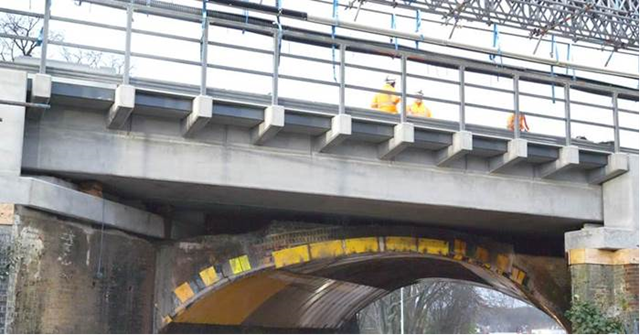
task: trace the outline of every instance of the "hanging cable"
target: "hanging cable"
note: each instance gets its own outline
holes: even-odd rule
[[[611,52],[606,62],[605,63],[604,67],[607,67],[612,58],[614,54],[617,50],[615,47]]]
[[[500,57],[500,64],[502,67],[503,63],[503,58],[501,54],[501,45],[499,36],[499,32],[497,24],[494,23],[493,28],[493,48],[497,48],[497,54],[493,54],[489,55],[489,59],[495,63],[496,63],[496,57]]]
[[[339,0],[333,0],[332,9],[332,17],[335,23],[331,27],[331,36],[333,41],[335,40],[336,32],[336,28],[339,19],[338,16]],[[333,78],[334,82],[338,82],[337,78],[336,63],[336,52],[335,43],[332,42],[331,48],[332,52],[332,62]]]
[[[200,54],[202,55],[203,48],[208,47],[204,44],[206,43],[205,38],[205,32],[204,34],[205,29],[208,29],[207,12],[206,4],[206,0],[203,0],[202,3],[201,13],[202,21],[202,32],[200,42]]]
[[[96,279],[102,279],[104,275],[102,267],[103,249],[104,240],[105,220],[105,201],[103,197],[102,202],[102,215],[101,222],[100,239],[99,244],[98,261],[95,276]]]
[[[572,61],[573,60],[573,56],[571,54],[571,46],[572,46],[569,42],[567,45],[567,55],[566,60],[568,63]],[[571,68],[572,74],[572,78],[575,82],[576,78],[576,74],[575,69]],[[566,75],[569,75],[569,67],[567,67],[566,70]]]
[[[557,63],[559,60],[558,50],[557,45],[555,41],[555,35],[552,35],[551,48],[551,50],[550,55],[552,59],[554,56]],[[552,82],[552,103],[554,104],[556,103],[555,92],[555,84],[556,83]],[[551,76],[555,78],[554,65],[550,65],[551,71]]]
[[[42,45],[44,36],[44,28],[43,26],[40,30],[38,37],[37,37],[35,45],[39,47]]]
[[[391,14],[391,29],[395,30],[396,28],[396,16],[395,11],[394,9],[394,13]],[[398,49],[398,39],[399,38],[395,37],[391,39],[394,44],[396,52]]]
[[[282,0],[276,0],[277,13],[276,18],[276,23],[278,27],[277,39],[278,43],[278,53],[277,66],[279,67],[280,63],[280,59],[282,42],[283,33],[281,21],[281,16],[283,9],[282,4]]]
[[[420,10],[416,10],[416,24],[415,33],[420,34],[421,39],[424,39],[424,35],[423,37],[421,26],[422,22],[421,12]],[[419,49],[419,41],[415,41],[416,47],[416,49]]]
[[[247,8],[243,9],[243,15],[244,13],[245,22],[244,20],[245,25],[242,29],[242,34],[245,34],[246,26],[247,24],[248,26],[249,16],[249,12]],[[250,0],[243,0],[244,2],[248,2]]]

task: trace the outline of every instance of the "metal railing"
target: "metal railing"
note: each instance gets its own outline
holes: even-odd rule
[[[113,25],[66,17],[51,15],[51,0],[45,0],[44,14],[0,8],[0,13],[40,18],[44,19],[39,73],[47,73],[47,45],[52,45],[120,55],[125,59],[121,83],[130,84],[131,57],[200,67],[200,94],[207,94],[207,73],[210,68],[271,78],[271,104],[279,104],[279,80],[283,79],[338,88],[337,113],[355,113],[370,119],[388,122],[407,122],[407,98],[419,98],[407,92],[407,80],[411,78],[458,86],[458,99],[454,100],[426,95],[424,100],[458,107],[457,122],[426,120],[419,121],[417,126],[459,130],[471,129],[484,135],[511,138],[524,137],[531,140],[562,145],[586,145],[584,141],[573,139],[572,124],[579,124],[614,130],[613,146],[587,145],[596,149],[638,153],[636,148],[622,146],[620,131],[638,134],[638,129],[626,124],[620,125],[619,114],[639,115],[638,111],[619,108],[618,99],[638,101],[638,90],[542,72],[438,54],[405,47],[396,48],[392,45],[341,36],[333,36],[287,27],[281,30],[266,20],[254,18],[248,19],[238,15],[171,4],[153,0],[148,5],[126,0],[84,0],[91,3],[118,8],[126,11],[126,21],[124,26]],[[399,116],[392,116],[346,105],[347,89],[379,94],[380,89],[347,83],[347,73],[349,68],[401,76],[401,92],[386,92],[401,97]],[[48,39],[50,21],[57,21],[116,31],[125,32],[124,50]],[[132,33],[192,43],[204,43],[199,62],[154,54],[132,52]],[[273,56],[272,71],[268,72],[208,62],[208,48],[214,46]],[[141,29],[134,29],[132,25],[134,12],[202,24],[201,39]],[[340,67],[337,82],[299,76],[279,74],[280,58],[295,59]],[[210,25],[241,30],[273,38],[273,46],[271,50],[220,42],[209,38]],[[469,108],[516,114],[512,133],[503,129],[486,129],[467,123]],[[522,133],[517,125],[520,115],[524,115],[554,121],[564,122],[564,136],[542,136]],[[466,88],[474,88],[513,95],[513,108],[506,108],[468,102]],[[347,52],[397,57],[401,61],[400,72],[349,62],[345,59]],[[331,60],[280,51],[283,40],[335,49],[339,51],[338,59]],[[564,103],[564,115],[560,117],[522,110],[520,97],[524,97]],[[613,118],[612,125],[572,118],[572,104],[611,111]],[[408,72],[407,67],[408,62],[452,69],[458,72],[458,81]],[[466,80],[466,73],[475,73],[512,80],[512,89],[501,88],[471,83]],[[560,88],[563,93],[562,99],[536,93],[520,92],[520,82],[538,83]],[[570,90],[578,90],[601,96],[611,97],[611,106],[570,99]],[[0,38],[18,39],[36,41],[35,37],[0,33]]]

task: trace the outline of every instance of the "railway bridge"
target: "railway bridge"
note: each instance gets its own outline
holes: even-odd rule
[[[342,331],[360,309],[389,292],[425,278],[449,278],[478,283],[533,304],[570,330],[565,314],[573,296],[597,302],[610,314],[621,316],[630,331],[637,330],[638,296],[638,90],[621,84],[462,57],[348,36],[298,29],[294,24],[278,26],[257,17],[152,1],[85,0],[123,15],[122,26],[52,15],[47,5],[43,14],[4,9],[7,14],[44,18],[44,25],[57,21],[125,33],[124,50],[44,39],[42,56],[0,62],[0,298],[0,329],[9,332],[206,332],[253,327],[261,330]],[[349,92],[377,93],[379,89],[349,81],[349,73],[364,70],[399,76],[400,114],[386,114],[350,103]],[[433,96],[424,99],[456,107],[450,118],[417,118],[406,113],[407,99],[418,97],[406,88],[413,78],[455,87],[455,99]],[[98,70],[47,58],[46,44],[123,55],[124,73]],[[203,44],[200,62],[132,50],[132,37],[147,36]],[[132,60],[174,62],[197,69],[200,86],[129,74]],[[181,21],[204,27],[200,40],[131,26],[135,14]],[[480,112],[537,118],[541,129],[560,123],[558,134],[490,126],[471,119]],[[269,72],[217,63],[214,47],[272,57]],[[206,77],[213,70],[268,78],[269,93],[218,87],[216,75]],[[501,56],[523,62],[555,66],[627,80],[638,75],[504,52]],[[324,86],[333,91],[334,104],[289,96],[282,86],[286,81]],[[291,59],[336,71],[335,82],[279,72],[282,64]],[[266,49],[216,40],[215,27],[246,31],[268,40]],[[334,51],[333,60],[284,50],[286,41]],[[400,70],[376,68],[347,59],[351,56],[393,58]],[[612,141],[591,142],[575,132],[582,125],[612,134]],[[473,90],[503,94],[502,100],[480,102],[469,99]],[[413,69],[423,65],[444,68],[456,78],[441,78]],[[477,83],[474,76],[498,77],[501,87]],[[418,36],[387,30],[377,33],[414,41]],[[261,15],[274,15],[272,6],[247,7]],[[311,18],[294,11],[275,11],[284,18]],[[544,104],[561,105],[562,115],[545,113]],[[341,29],[364,30],[364,25],[341,23]],[[538,100],[535,110],[524,107],[530,99]],[[34,42],[33,36],[2,36]],[[598,122],[599,115],[608,115],[612,122]],[[420,43],[440,43],[422,36]],[[584,111],[600,114],[582,119]]]

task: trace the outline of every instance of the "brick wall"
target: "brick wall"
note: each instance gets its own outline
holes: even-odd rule
[[[9,279],[8,272],[10,261],[9,249],[11,242],[11,238],[12,226],[0,224],[0,333],[5,333],[7,306],[7,291]]]
[[[149,241],[120,232],[107,230],[102,233],[100,227],[90,227],[24,208],[19,208],[16,212],[19,218],[13,245],[13,252],[17,257],[15,269],[15,284],[10,293],[16,295],[14,310],[9,317],[10,323],[7,332],[24,333],[147,333],[152,331],[153,290],[155,274],[155,250]]]
[[[571,274],[572,295],[578,295],[581,300],[591,301],[602,308],[605,313],[610,316],[617,316],[621,318],[630,332],[633,332],[634,324],[637,325],[638,315],[638,264],[620,265],[575,264],[570,266]]]

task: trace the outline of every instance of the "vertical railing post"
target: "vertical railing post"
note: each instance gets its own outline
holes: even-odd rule
[[[567,146],[571,145],[572,141],[571,122],[571,112],[570,107],[571,103],[570,96],[570,85],[568,82],[564,87],[565,110],[565,137],[566,135],[565,143]]]
[[[407,100],[406,102],[407,96],[407,56],[402,54],[401,61],[401,86],[402,84],[401,91],[401,110],[400,114],[401,118],[401,123],[405,123],[407,119]]]
[[[514,138],[520,138],[520,118],[521,110],[520,112],[519,93],[519,75],[514,75],[513,78],[514,103],[514,120],[513,124],[514,130]]]
[[[276,31],[274,34],[273,53],[273,65],[272,88],[272,105],[278,105],[278,87],[279,67],[280,47],[279,49],[280,41],[280,35],[279,37],[280,32]]]
[[[339,99],[339,114],[346,114],[345,99],[346,75],[345,76],[346,62],[345,58],[346,52],[346,45],[342,44],[340,46],[340,76]]]
[[[200,95],[207,95],[207,83],[208,61],[208,45],[209,37],[208,39],[209,29],[209,21],[206,15],[206,3],[204,0],[203,3],[202,31],[201,52],[201,74],[200,91]]]
[[[614,92],[612,96],[613,113],[614,133],[614,152],[619,152],[620,150],[620,135],[619,122],[618,99],[618,93]]]
[[[127,7],[127,19],[126,26],[125,49],[124,61],[123,78],[123,84],[128,85],[130,81],[130,67],[131,49],[132,31],[133,11],[133,7],[131,3]]]
[[[460,131],[464,131],[466,128],[466,122],[465,99],[465,67],[460,65],[459,70],[459,103],[460,101],[459,110],[459,127]]]
[[[51,11],[51,0],[45,0],[44,18],[43,27],[42,32],[43,30],[42,39],[41,52],[39,73],[44,74],[46,73],[46,68],[47,52],[49,32],[49,27]]]

